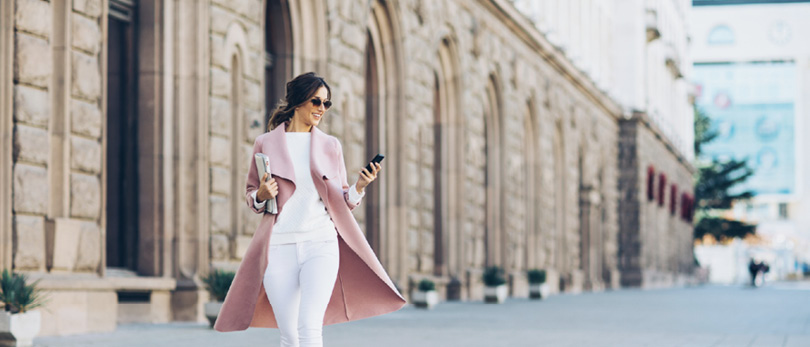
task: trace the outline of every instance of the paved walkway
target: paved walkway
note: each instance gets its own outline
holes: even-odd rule
[[[485,304],[479,302],[443,303],[430,312],[407,306],[398,312],[370,319],[324,327],[325,345],[329,347],[472,346],[733,346],[810,346],[810,283],[784,283],[758,288],[706,286],[702,287],[654,290],[630,290],[555,296],[539,302],[526,299],[512,299],[501,305]],[[222,346],[278,346],[278,331],[274,329],[255,329],[234,333],[218,333],[201,324],[173,323],[157,325],[126,325],[111,333],[61,337],[43,337],[35,340],[35,345],[43,347],[122,347],[147,346],[151,347]]]

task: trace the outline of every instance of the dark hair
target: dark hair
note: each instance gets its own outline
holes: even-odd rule
[[[331,89],[324,79],[313,72],[308,72],[297,76],[286,83],[286,94],[284,99],[279,101],[278,105],[270,117],[267,126],[268,131],[272,130],[281,124],[290,121],[294,114],[295,108],[306,102],[314,95],[321,86],[327,88],[327,99],[331,99]]]

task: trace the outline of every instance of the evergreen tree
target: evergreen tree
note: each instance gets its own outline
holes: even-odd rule
[[[708,159],[702,157],[702,146],[714,140],[718,135],[711,127],[711,119],[695,106],[695,141],[694,145],[697,169],[698,169],[695,189],[696,211],[698,216],[694,232],[695,239],[701,239],[704,235],[709,234],[720,240],[731,238],[742,238],[749,234],[755,234],[756,226],[718,216],[712,213],[713,210],[729,209],[734,201],[750,199],[754,194],[749,191],[734,192],[733,188],[746,181],[755,172],[748,165],[746,160],[737,160],[733,159],[721,162],[714,158]]]

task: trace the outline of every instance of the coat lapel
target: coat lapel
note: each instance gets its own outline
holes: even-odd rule
[[[268,133],[268,140],[263,142],[262,152],[269,157],[270,163],[270,169],[272,174],[287,180],[295,184],[295,177],[294,170],[287,146],[286,135],[286,124],[283,123]]]

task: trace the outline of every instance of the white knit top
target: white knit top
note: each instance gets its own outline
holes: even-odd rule
[[[337,232],[334,224],[327,212],[324,204],[317,192],[310,171],[311,132],[287,132],[285,134],[288,151],[293,165],[295,180],[295,190],[291,196],[286,202],[283,209],[277,217],[270,240],[270,244],[284,244],[323,240],[333,238]],[[349,200],[358,204],[364,194],[358,194],[354,185],[349,190]],[[265,202],[256,202],[256,191],[253,195],[255,208],[259,209],[263,208]]]

